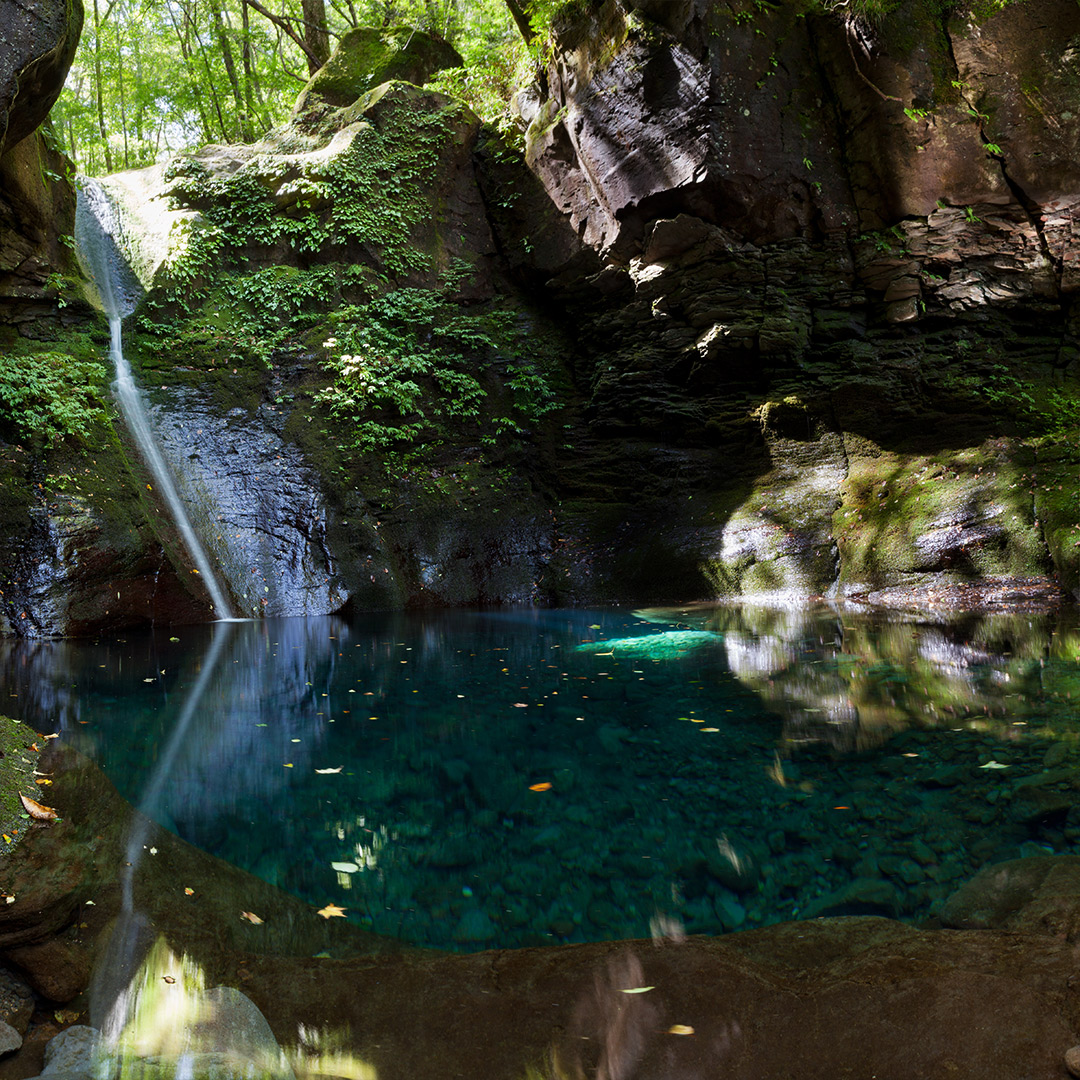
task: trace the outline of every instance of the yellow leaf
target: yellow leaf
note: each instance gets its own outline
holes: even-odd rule
[[[536,792],[544,792],[550,790],[553,786],[551,782],[541,782],[529,786],[529,790]]]
[[[239,916],[255,925],[263,924],[264,920],[252,912],[242,911]]]
[[[626,994],[638,994],[648,992],[655,988],[654,986],[642,986],[644,987],[622,988],[619,991]]]
[[[194,894],[194,890],[189,887],[185,887],[184,891],[185,895],[190,896]]]
[[[56,821],[58,816],[55,810],[25,796],[20,793],[20,799],[24,808],[32,819],[40,821]]]
[[[317,914],[326,919],[333,917],[345,917],[345,909],[334,904],[328,904],[323,908],[318,910]]]
[[[685,1036],[694,1034],[694,1029],[691,1025],[675,1024],[669,1028],[667,1033],[675,1035],[681,1035]]]

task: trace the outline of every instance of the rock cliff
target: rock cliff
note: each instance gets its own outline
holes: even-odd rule
[[[875,23],[844,14],[806,13],[794,5],[728,9],[701,3],[593,4],[559,27],[543,89],[520,95],[529,164],[600,268],[584,273],[551,259],[548,284],[577,311],[588,352],[577,372],[594,433],[673,445],[685,495],[653,513],[663,520],[672,561],[691,561],[720,596],[813,593],[895,600],[946,593],[969,583],[1056,575],[1074,594],[1080,584],[1074,489],[1076,458],[1060,435],[1076,421],[1078,319],[1075,234],[1080,196],[1076,124],[1080,11],[1070,2],[1004,6],[982,20],[961,8],[946,19],[920,3],[905,3]],[[638,534],[655,531],[635,498]]]
[[[523,156],[453,99],[415,83],[454,59],[429,43],[403,61],[392,36],[353,35],[304,92],[289,123],[253,147],[207,147],[160,170],[110,179],[148,295],[126,334],[167,448],[240,610],[281,614],[433,604],[827,597],[907,607],[1048,602],[1080,592],[1076,427],[1080,413],[1077,230],[1080,13],[1068,0],[1036,0],[945,17],[912,0],[872,22],[816,7],[593,1],[568,5],[554,26],[547,70],[516,98],[526,136]],[[21,502],[5,528],[6,632],[71,633],[110,623],[193,618],[207,606],[135,460],[105,428],[93,459],[71,441],[43,456],[8,455]],[[86,543],[57,516],[71,475],[83,482],[81,510],[94,537],[124,537],[120,550],[94,546],[93,576],[70,570]]]
[[[74,271],[74,252],[69,240],[73,231],[74,197],[69,164],[51,145],[48,133],[39,131],[62,87],[80,36],[83,15],[80,0],[56,0],[28,5],[8,1],[0,5],[0,38],[5,44],[0,61],[0,316],[10,329],[17,327],[30,335],[41,336],[41,327],[56,324],[57,297]]]

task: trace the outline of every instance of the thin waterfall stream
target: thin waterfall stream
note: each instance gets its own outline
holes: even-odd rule
[[[215,615],[221,620],[235,617],[224,590],[191,521],[150,425],[149,416],[122,347],[122,319],[133,311],[141,288],[120,254],[115,239],[116,228],[113,208],[101,184],[83,177],[79,189],[76,223],[76,237],[80,257],[99,290],[110,329],[110,355],[116,374],[114,391],[124,419],[167,507],[184,544],[210,596]]]

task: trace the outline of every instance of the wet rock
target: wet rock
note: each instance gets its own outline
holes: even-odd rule
[[[1046,751],[1043,757],[1042,762],[1044,769],[1052,770],[1062,765],[1069,755],[1070,749],[1069,744],[1063,741],[1059,741],[1052,744]]]
[[[490,941],[498,935],[498,929],[486,912],[478,908],[471,908],[460,919],[453,933],[454,940],[463,944],[475,944]]]
[[[64,1030],[49,1040],[45,1048],[43,1077],[60,1075],[66,1080],[78,1076],[93,1077],[96,1073],[97,1055],[103,1044],[100,1032],[95,1028],[83,1025],[75,1025]]]
[[[1077,804],[1077,795],[1073,792],[1042,788],[1031,786],[1023,789],[1016,793],[1011,805],[1011,812],[1014,820],[1023,824],[1032,825],[1054,818],[1060,818],[1064,820]]]
[[[1071,939],[1080,929],[1080,856],[1061,855],[1015,859],[987,866],[947,899],[940,912],[942,924],[949,927],[968,929],[1004,929],[1053,934]]]
[[[738,841],[730,842],[725,835],[718,842],[717,850],[708,856],[707,865],[709,874],[722,885],[739,893],[748,892],[756,888],[761,875],[761,868],[756,858],[747,846]]]
[[[11,972],[0,968],[0,1018],[22,1035],[26,1033],[34,1008],[34,1000],[31,988]]]
[[[58,938],[53,938],[40,944],[13,947],[6,950],[5,956],[20,969],[31,986],[39,995],[49,1001],[64,1003],[72,1000],[89,985],[91,972],[91,960],[86,948],[77,943]]]
[[[890,918],[898,918],[903,907],[900,895],[896,887],[886,880],[878,878],[856,878],[845,886],[812,902],[802,913],[805,918],[812,919],[828,916],[853,915],[880,915]]]
[[[1071,1076],[1080,1078],[1080,1046],[1074,1046],[1066,1052],[1064,1060],[1065,1065]]]
[[[13,1027],[4,1021],[0,1021],[0,1055],[11,1053],[18,1049],[22,1046],[23,1040],[22,1035]]]

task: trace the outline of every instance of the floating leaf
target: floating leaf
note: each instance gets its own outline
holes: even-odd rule
[[[240,917],[256,925],[263,924],[264,920],[252,912],[246,911],[241,911]]]
[[[641,994],[650,991],[656,987],[653,986],[644,986],[642,987],[620,988],[620,992],[627,994]]]
[[[185,887],[184,890],[185,895],[189,896],[194,895],[194,890],[189,887]]]
[[[550,790],[553,786],[551,782],[541,782],[529,786],[529,790],[536,792],[544,792]]]
[[[991,760],[978,767],[984,770],[1002,770],[1010,767],[1006,764],[1000,763],[995,760]]]
[[[323,908],[318,910],[317,914],[326,919],[333,917],[345,917],[345,909],[335,904],[328,904]]]
[[[169,975],[163,975],[162,978],[163,981],[168,984],[175,984],[176,980],[173,976]]]
[[[338,767],[330,768],[314,769],[315,773],[320,775],[335,774],[341,773],[343,768],[344,767]]]
[[[336,871],[349,874],[358,872],[359,868],[358,864],[351,862],[332,862],[331,867]]]
[[[59,738],[59,734],[47,734],[40,737],[47,740]]]
[[[686,1036],[694,1034],[694,1029],[692,1026],[683,1024],[674,1024],[668,1029],[667,1034],[680,1035]]]
[[[20,793],[20,799],[24,808],[32,819],[40,821],[54,821],[58,819],[57,812],[53,809],[26,797]]]

